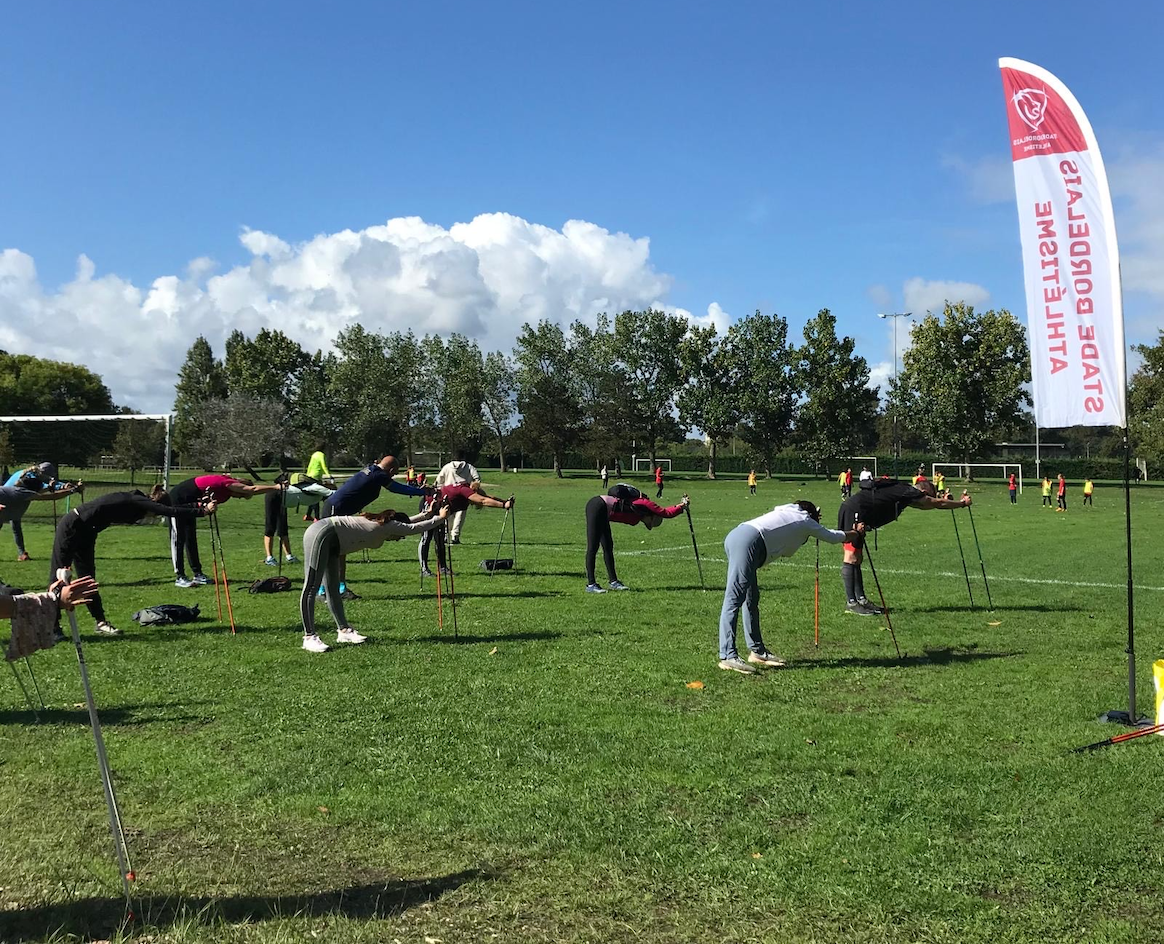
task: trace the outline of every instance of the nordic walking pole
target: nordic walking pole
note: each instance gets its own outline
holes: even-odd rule
[[[701,585],[701,589],[706,590],[702,571],[701,562],[698,550],[689,503],[685,507],[690,532]],[[684,499],[689,497],[684,493]]]
[[[511,494],[510,500],[512,513],[510,519],[512,543],[512,556],[514,569],[516,569],[516,522],[515,505],[513,501],[514,496]]]
[[[210,535],[212,555],[212,570],[216,591],[217,615],[218,622],[221,623],[222,619],[222,611],[221,586],[218,574],[218,558],[213,521],[208,521],[208,527]]]
[[[438,630],[443,633],[443,609],[442,590],[443,576],[440,571],[441,570],[440,563],[440,549],[438,546],[437,561],[436,587],[438,610]],[[434,540],[442,540],[439,536],[434,535]]]
[[[284,553],[282,543],[282,536],[278,533],[280,528],[276,527],[275,539],[277,547],[276,557],[278,562],[277,568],[277,573],[281,578]],[[286,473],[284,469],[284,478],[280,485],[280,514],[281,518],[286,517],[287,505],[286,506],[287,485]]]
[[[816,541],[816,557],[814,591],[814,646],[819,648],[819,629],[820,623],[819,619],[820,609],[820,586],[819,577],[820,553],[819,538]]]
[[[968,504],[967,508],[973,533],[987,596],[989,609],[993,612],[993,606],[986,571],[976,530],[972,509]]]
[[[457,616],[455,586],[455,570],[453,566],[451,546],[452,544],[451,539],[448,539],[449,525],[446,518],[445,527],[445,551],[449,581],[449,595],[451,600],[454,630],[454,639],[459,641],[459,636]],[[437,579],[441,579],[439,574]]]
[[[39,724],[40,720],[40,714],[24,682],[17,671],[15,662],[9,662],[13,675],[22,691],[25,697],[29,708],[34,715],[35,722]],[[42,697],[42,703],[41,707],[45,708]]]
[[[1147,735],[1164,733],[1164,724],[1158,724],[1114,736],[1099,742],[1072,749],[1069,753],[1078,753],[1090,751]]]
[[[232,635],[236,635],[236,627],[229,587],[229,582],[226,567],[224,550],[216,511],[212,516],[213,524],[217,538],[218,548],[222,566],[223,590],[227,605]]]
[[[956,516],[955,510],[951,508],[951,513],[958,545],[969,597],[971,610],[975,608],[971,587],[968,575],[968,571],[965,559]]]
[[[497,571],[497,562],[499,555],[501,546],[512,506],[505,509],[505,515],[503,519],[503,523],[493,561],[493,566],[490,570],[490,577]]]
[[[864,546],[867,558],[870,564],[871,572],[875,582],[881,602],[884,616],[892,638],[899,660],[901,657],[901,651],[895,635],[889,613],[889,609],[886,603],[882,589],[878,579],[873,560],[873,556],[869,553],[869,549],[866,542]]]
[[[103,737],[85,662],[75,612],[69,608],[68,613],[72,637],[77,654],[96,751],[106,804],[126,902],[127,916],[133,919],[133,901],[129,884],[135,879],[112,781]],[[71,575],[66,567],[57,572],[58,579],[68,582]]]

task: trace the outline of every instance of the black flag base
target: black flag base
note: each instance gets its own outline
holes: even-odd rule
[[[1124,710],[1110,710],[1099,716],[1098,721],[1102,723],[1114,723],[1132,727],[1143,727],[1152,726],[1154,723],[1151,719],[1145,716],[1140,716],[1137,720],[1133,721],[1128,711]]]

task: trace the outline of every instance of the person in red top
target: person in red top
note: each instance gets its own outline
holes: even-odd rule
[[[663,508],[644,496],[631,499],[619,498],[608,494],[591,498],[585,508],[587,536],[586,571],[588,583],[585,591],[592,593],[603,593],[607,591],[598,585],[595,574],[595,565],[598,546],[602,548],[611,590],[624,590],[629,589],[618,580],[614,563],[613,542],[610,523],[615,522],[635,526],[641,522],[649,530],[659,526],[664,519],[676,517],[686,509],[690,499],[685,495],[679,505]]]
[[[660,465],[655,468],[655,483],[657,487],[656,498],[661,498],[664,488],[664,474],[662,466]]]
[[[242,479],[220,474],[207,474],[186,480],[174,487],[169,494],[173,505],[191,505],[211,500],[220,505],[233,497],[249,498],[271,491],[280,491],[280,485],[255,485],[248,479]],[[202,572],[196,536],[196,518],[171,518],[171,552],[176,577],[175,586],[186,588],[193,586],[209,584],[212,580]],[[186,577],[184,557],[188,557],[193,578]]]
[[[512,498],[502,501],[486,494],[479,480],[468,484],[462,484],[443,486],[436,489],[432,499],[431,509],[440,509],[444,504],[450,507],[450,515],[467,510],[471,506],[513,509],[515,500]],[[422,533],[418,553],[422,576],[435,576],[428,567],[429,549],[436,536],[438,566],[441,572],[447,572],[445,549],[445,528],[439,528]]]
[[[1017,504],[1017,483],[1016,474],[1012,472],[1009,476],[1008,485],[1009,496],[1011,504]]]
[[[1057,498],[1057,512],[1065,512],[1067,509],[1067,500],[1066,496],[1067,490],[1067,486],[1064,475],[1061,472],[1058,477]]]
[[[846,493],[844,497],[849,497],[852,493],[852,474],[851,467],[847,467],[845,471],[845,491]]]

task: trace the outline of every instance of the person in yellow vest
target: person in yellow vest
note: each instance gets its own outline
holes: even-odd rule
[[[939,497],[944,497],[946,490],[944,473],[939,471],[935,473],[934,480],[935,488]]]
[[[755,469],[751,469],[749,473],[747,481],[749,492],[749,496],[756,495],[757,478]]]
[[[843,501],[846,497],[846,490],[845,486],[846,474],[844,470],[842,470],[837,477],[837,481],[840,491],[840,496]]]
[[[1050,477],[1045,475],[1042,481],[1042,507],[1053,507],[1051,499],[1052,487],[1052,483]]]
[[[310,478],[325,484],[334,485],[334,481],[328,468],[324,451],[325,447],[324,443],[318,443],[307,464],[306,475]],[[320,515],[320,505],[315,503],[308,508],[303,521],[318,520]]]
[[[1085,479],[1083,487],[1083,505],[1093,505],[1093,501],[1092,498],[1094,487],[1092,479],[1089,477]]]

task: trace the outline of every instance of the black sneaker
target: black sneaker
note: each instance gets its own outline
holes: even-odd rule
[[[345,588],[340,597],[345,601],[351,601],[361,599],[360,595],[356,593],[349,588]]]
[[[879,611],[869,609],[864,606],[858,601],[849,601],[846,606],[846,613],[862,616],[876,616],[880,615]]]
[[[884,608],[874,604],[866,598],[862,597],[857,602],[862,606],[878,615],[882,615],[886,612]]]

